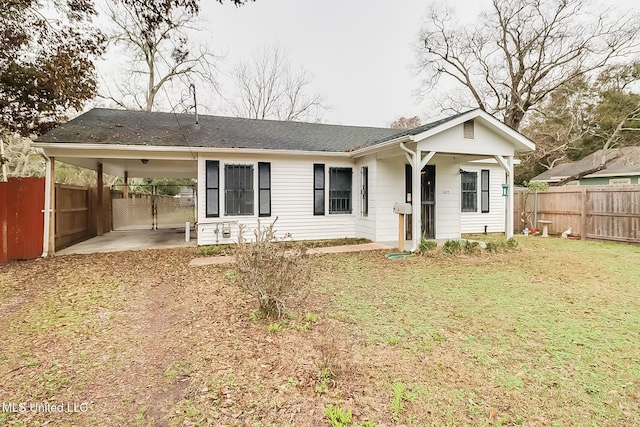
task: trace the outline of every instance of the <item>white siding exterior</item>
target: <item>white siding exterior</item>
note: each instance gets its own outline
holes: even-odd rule
[[[266,150],[264,154],[200,153],[198,159],[198,245],[233,243],[237,241],[239,225],[247,226],[247,237],[252,236],[259,220],[264,227],[278,218],[276,226],[280,237],[289,232],[295,240],[311,240],[344,237],[362,237],[377,241],[396,241],[398,237],[398,217],[392,210],[394,202],[405,202],[405,166],[408,162],[404,152],[397,146],[354,158],[345,153],[314,154],[272,153]],[[493,155],[514,156],[514,146],[493,129],[475,120],[473,138],[464,138],[462,123],[432,135],[417,136],[418,142],[409,144],[411,150],[420,149],[423,155],[435,151],[428,164],[435,166],[435,236],[438,240],[459,238],[463,233],[476,233],[487,232],[505,232],[505,199],[502,195],[502,185],[506,179],[506,173],[494,159]],[[254,214],[245,216],[225,216],[224,170],[225,164],[254,165]],[[351,214],[329,214],[329,173],[331,167],[347,167],[352,169]],[[206,160],[219,160],[219,195],[220,217],[206,218]],[[258,218],[258,162],[269,162],[271,166],[271,216]],[[477,212],[461,212],[461,169],[477,173]],[[325,164],[325,215],[314,215],[314,164]],[[482,213],[481,170],[489,170],[489,212]],[[368,214],[362,212],[362,167],[368,168]],[[231,226],[231,236],[225,239],[222,234],[222,226]],[[413,199],[416,200],[418,189],[414,189]]]
[[[464,138],[463,129],[463,123],[431,136],[419,142],[419,149],[423,151],[435,151],[441,153],[452,153],[468,155],[491,155],[512,156],[514,153],[514,147],[510,143],[495,132],[481,123],[480,121],[474,120],[474,139]]]
[[[356,215],[356,236],[376,241],[376,222],[377,218],[376,211],[376,207],[378,203],[377,164],[375,156],[371,155],[358,159],[354,173],[354,186],[355,207],[354,212]],[[363,185],[362,178],[362,167],[368,167],[368,213],[365,217],[362,212],[362,197],[361,190]],[[357,180],[357,187],[355,184]]]
[[[461,230],[460,225],[460,182],[459,163],[455,163],[456,158],[448,156],[440,156],[436,155],[429,164],[434,164],[436,168],[436,215],[435,219],[436,227],[435,239],[446,239],[459,238]]]
[[[406,158],[402,155],[394,157],[377,160],[375,215],[376,221],[376,241],[396,241],[398,238],[398,215],[393,212],[393,204],[396,202],[404,202],[406,197],[405,192],[405,170]]]
[[[356,237],[356,216],[359,212],[359,206],[354,205],[359,195],[359,176],[353,159],[330,156],[324,157],[306,156],[287,156],[266,154],[258,159],[255,155],[210,155],[200,154],[198,161],[198,244],[203,245],[233,243],[237,241],[239,224],[244,224],[247,228],[246,236],[251,237],[260,220],[262,226],[270,224],[277,218],[276,228],[280,237],[289,232],[295,240],[325,239],[343,237]],[[254,214],[249,216],[225,216],[224,211],[224,164],[254,165]],[[329,167],[351,167],[353,171],[352,207],[354,211],[350,214],[328,214]],[[220,164],[220,182],[219,186],[220,218],[206,218],[206,160],[218,160]],[[259,218],[257,210],[257,162],[271,162],[271,216]],[[316,162],[325,164],[325,216],[313,215],[313,166]],[[221,229],[224,223],[231,227],[231,237],[223,238]],[[216,233],[216,226],[220,231]]]
[[[477,186],[478,192],[477,197],[477,212],[461,212],[461,233],[483,233],[486,225],[488,233],[501,232],[505,232],[505,197],[502,196],[502,184],[506,182],[506,175],[503,169],[496,164],[463,163],[460,168],[470,172],[477,172],[478,182]],[[489,213],[481,213],[481,170],[489,170]]]

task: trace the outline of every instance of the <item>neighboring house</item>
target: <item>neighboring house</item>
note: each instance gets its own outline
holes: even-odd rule
[[[606,150],[605,167],[601,170],[584,176],[578,180],[571,181],[566,185],[622,185],[639,184],[640,170],[640,146],[636,147],[625,147]],[[598,151],[576,162],[564,163],[556,166],[533,178],[531,181],[536,181],[547,182],[551,184],[559,182],[571,176],[576,176],[580,173],[597,167],[601,164],[603,156],[603,149]]]
[[[408,237],[416,246],[421,237],[444,239],[459,238],[463,232],[506,232],[507,236],[513,235],[513,167],[515,153],[535,149],[531,141],[481,110],[474,110],[408,130],[275,121],[209,116],[183,115],[164,113],[94,109],[44,135],[35,143],[45,154],[58,160],[124,177],[176,177],[197,178],[197,238],[200,245],[235,242],[240,223],[254,229],[260,220],[263,226],[278,218],[276,229],[299,240],[344,237],[362,237],[377,241],[398,241],[398,217],[393,211],[394,202],[413,202]],[[505,182],[509,186],[508,197],[502,196]]]

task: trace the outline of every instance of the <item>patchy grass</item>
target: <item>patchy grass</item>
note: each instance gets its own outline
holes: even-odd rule
[[[386,260],[380,252],[312,256],[313,281],[297,285],[308,288],[307,299],[292,307],[276,332],[267,320],[252,315],[254,308],[250,296],[240,292],[228,278],[228,266],[187,267],[194,249],[74,256],[15,263],[0,267],[0,327],[4,334],[0,362],[0,402],[88,402],[88,410],[74,413],[0,413],[0,425],[165,425],[232,426],[305,425],[450,425],[507,426],[640,425],[640,249],[632,246],[519,236],[518,251]]]

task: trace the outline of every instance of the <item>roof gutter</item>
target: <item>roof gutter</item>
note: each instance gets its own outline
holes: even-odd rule
[[[237,154],[255,154],[259,155],[272,154],[284,154],[304,156],[321,156],[344,157],[350,157],[351,153],[347,152],[312,151],[292,150],[260,149],[254,149],[235,147],[230,148],[216,147],[190,147],[168,146],[140,145],[93,144],[75,143],[57,143],[35,142],[33,146],[44,150],[49,149],[53,150],[60,149],[83,150],[90,150],[125,151],[130,152],[134,151],[147,152],[184,152],[213,153],[224,154],[228,153]]]
[[[391,148],[399,143],[409,142],[413,142],[415,139],[413,135],[404,135],[382,143],[369,146],[350,152],[351,157],[359,157],[388,148]]]

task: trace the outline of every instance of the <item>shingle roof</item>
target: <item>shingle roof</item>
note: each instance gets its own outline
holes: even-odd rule
[[[367,145],[373,145],[392,139],[398,138],[404,136],[411,136],[416,135],[429,130],[438,126],[446,123],[477,109],[473,109],[471,110],[456,114],[452,116],[422,125],[415,128],[400,131],[390,137],[385,138],[378,141],[375,141]]]
[[[356,147],[387,139],[399,133],[398,129],[335,125],[315,123],[291,122],[199,115],[199,124],[195,124],[195,115],[106,109],[96,108],[66,123],[38,138],[37,142],[46,143],[76,143],[93,144],[204,147],[262,149],[339,152],[349,151]]]
[[[607,163],[605,169],[599,171],[589,175],[589,177],[606,176],[616,175],[621,176],[640,173],[640,147],[623,147],[616,149],[610,150],[606,153]],[[532,181],[558,181],[563,178],[578,174],[583,171],[596,167],[600,164],[603,150],[599,150],[578,161],[574,162],[561,164],[554,167],[533,178]]]

